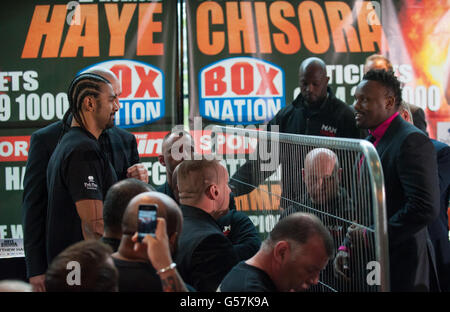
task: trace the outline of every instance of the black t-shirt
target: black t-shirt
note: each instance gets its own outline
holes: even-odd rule
[[[76,209],[75,203],[80,200],[104,200],[107,191],[117,180],[116,174],[95,137],[87,131],[79,127],[72,127],[62,139],[56,148],[48,163],[47,176],[48,201],[47,224],[47,256],[48,264],[56,256],[67,247],[83,239],[81,221]]]
[[[150,263],[129,261],[113,258],[114,263],[119,273],[119,292],[162,292],[162,286],[160,278],[157,274],[156,271]],[[185,283],[186,288],[190,292],[195,292],[196,290],[191,286]]]
[[[249,265],[242,261],[233,268],[225,277],[221,283],[218,290],[222,292],[278,292],[276,287],[267,273],[260,269],[254,266]]]
[[[161,281],[155,270],[150,263],[140,262],[127,261],[115,258],[113,258],[114,263],[119,273],[119,292],[162,292],[162,288]]]
[[[119,239],[107,237],[102,237],[100,240],[105,244],[111,247],[114,253],[115,252],[118,250],[118,249],[120,245],[121,240]]]

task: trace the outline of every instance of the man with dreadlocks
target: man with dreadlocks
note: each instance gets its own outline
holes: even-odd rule
[[[48,197],[46,173],[49,160],[58,143],[62,139],[64,134],[71,129],[72,115],[70,108],[63,119],[37,131],[31,136],[28,160],[24,180],[23,210],[24,240],[25,258],[27,269],[27,276],[33,286],[34,291],[45,291],[44,282],[45,276],[44,274],[47,268],[46,239],[47,197]],[[139,179],[147,183],[148,179],[147,170],[143,164],[139,163],[139,156],[135,137],[130,133],[115,126],[102,132],[98,140],[103,151],[109,159],[119,180],[131,177]],[[115,94],[120,95],[121,91],[120,82],[111,71],[96,67],[86,71],[99,76],[110,82]],[[69,92],[69,100],[73,105],[74,91],[76,77],[71,85]],[[78,92],[83,91],[78,87]]]
[[[47,231],[46,235],[48,264],[63,250],[74,243],[84,239],[99,238],[103,235],[103,223],[102,214],[104,197],[109,187],[117,181],[117,176],[110,163],[98,140],[102,132],[114,125],[114,114],[119,108],[117,96],[108,80],[96,74],[84,73],[75,78],[69,90],[70,102],[70,111],[73,116],[71,127],[61,140],[50,159],[47,170],[48,207],[47,214]]]

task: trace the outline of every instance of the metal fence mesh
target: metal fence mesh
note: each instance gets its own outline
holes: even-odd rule
[[[358,292],[389,291],[388,277],[387,230],[385,211],[383,176],[380,161],[374,147],[366,141],[362,140],[318,137],[221,127],[216,127],[213,132],[226,134],[228,139],[237,136],[257,139],[257,144],[252,153],[231,155],[243,164],[229,179],[236,197],[237,206],[246,201],[251,210],[265,217],[260,220],[250,217],[255,224],[262,222],[267,234],[278,220],[294,212],[306,212],[314,214],[321,219],[330,232],[334,241],[336,252],[339,246],[344,245],[349,248],[348,269],[345,277],[338,275],[333,264],[335,260],[331,258],[326,268],[322,271],[319,284],[312,287],[309,291],[326,292]],[[370,275],[373,269],[380,270]]]

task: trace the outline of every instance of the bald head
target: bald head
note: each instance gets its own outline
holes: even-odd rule
[[[187,131],[175,129],[164,137],[162,145],[162,153],[159,157],[159,162],[166,167],[166,171],[168,176],[168,182],[173,190],[172,181],[172,176],[173,172],[178,165],[185,159],[189,159],[192,154],[194,150],[194,142],[192,137]]]
[[[299,71],[299,75],[302,74],[304,74],[310,67],[314,67],[321,71],[326,77],[326,65],[322,59],[315,57],[311,57],[306,59],[300,64]]]
[[[391,63],[387,58],[382,55],[378,54],[373,54],[367,58],[364,67],[364,74],[365,74],[370,70],[375,69],[373,70],[378,70],[393,71],[393,67]]]
[[[116,96],[120,96],[122,92],[120,82],[115,74],[110,70],[100,67],[94,67],[85,71],[84,73],[90,73],[98,75],[104,78],[110,82],[116,95]]]
[[[180,194],[180,199],[182,202],[186,199],[198,199],[203,193],[206,187],[207,187],[212,183],[218,184],[220,180],[224,178],[223,170],[224,170],[223,166],[216,160],[207,160],[204,159],[200,160],[186,160],[178,166],[178,177],[177,181]]]
[[[314,167],[330,167],[334,168],[336,165],[339,166],[337,157],[335,153],[329,149],[325,148],[317,148],[312,150],[306,155],[305,160],[305,169],[309,169],[314,170]]]
[[[145,192],[136,196],[131,200],[126,209],[123,217],[122,228],[124,234],[133,235],[138,229],[138,211],[139,205],[155,204],[158,206],[157,211],[157,216],[166,219],[167,233],[169,238],[175,233],[181,233],[182,227],[182,214],[181,210],[175,201],[165,194],[158,192]]]
[[[338,158],[334,152],[325,148],[317,148],[308,153],[305,158],[304,168],[302,171],[303,178],[306,184],[308,194],[314,203],[324,203],[336,197],[339,185],[339,176],[340,172]]]
[[[320,59],[316,57],[312,57],[304,60],[301,64],[299,70],[299,84],[302,96],[310,107],[319,108],[325,99],[327,95],[327,88],[329,79],[327,76],[326,68],[326,64]]]
[[[317,235],[322,239],[327,255],[331,257],[334,251],[333,241],[329,232],[319,218],[312,214],[299,212],[297,213],[291,214],[279,221],[270,233],[265,242],[266,245],[273,245],[277,242],[283,240],[290,240],[300,244],[305,244],[313,236]]]
[[[315,216],[311,214],[299,213],[294,213],[282,219],[275,225],[268,238],[264,241],[261,249],[255,257],[259,257],[269,259],[266,272],[268,273],[278,290],[283,292],[292,291],[302,291],[319,282],[319,274],[326,266],[330,257],[332,257],[334,248],[332,238],[329,232],[319,219]],[[264,268],[264,261],[261,261],[262,264]],[[278,265],[271,265],[275,263]]]

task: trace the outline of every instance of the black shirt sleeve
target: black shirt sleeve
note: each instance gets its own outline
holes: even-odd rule
[[[103,200],[103,190],[105,186],[103,185],[105,170],[105,162],[103,157],[101,156],[100,151],[94,148],[86,148],[85,146],[82,148],[76,149],[71,152],[64,164],[64,179],[73,201],[75,203],[80,200],[90,199],[97,200]]]

